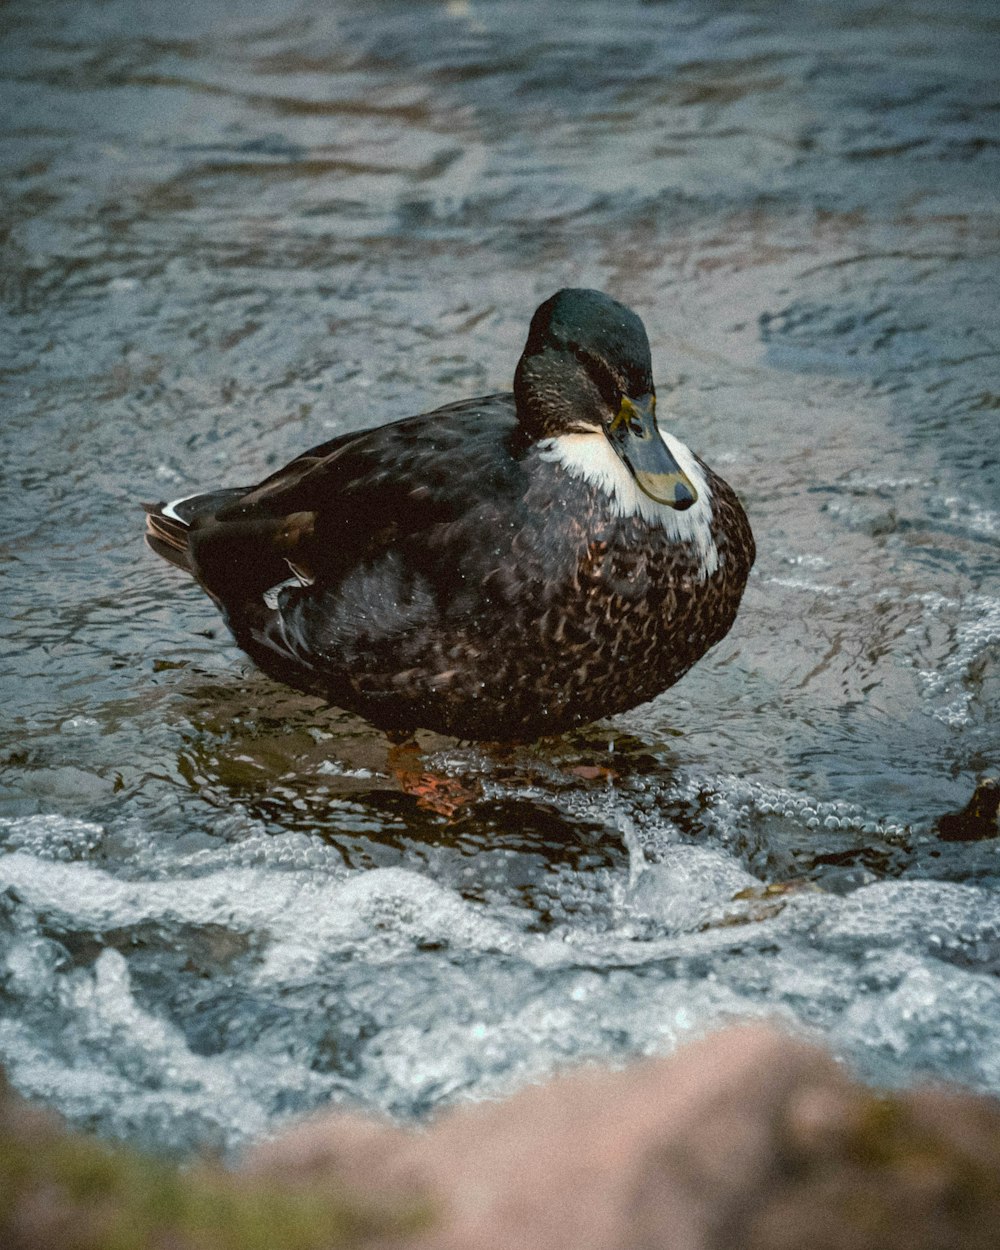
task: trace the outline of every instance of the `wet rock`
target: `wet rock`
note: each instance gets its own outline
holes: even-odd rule
[[[438,1218],[406,1245],[414,1250],[691,1250],[790,1250],[808,1245],[826,1250],[889,1250],[898,1247],[996,1247],[1000,1236],[1000,1103],[971,1095],[945,1091],[882,1095],[855,1085],[825,1053],[762,1026],[729,1029],[661,1060],[638,1063],[621,1072],[587,1069],[523,1091],[505,1102],[454,1109],[424,1133],[379,1127],[339,1114],[315,1120],[258,1149],[246,1163],[253,1175],[323,1184],[326,1177],[373,1196],[425,1197]]]
[[[920,1250],[991,1250],[1000,1244],[1000,1103],[946,1090],[924,1090],[888,1098],[854,1086],[834,1094],[829,1090],[806,1091],[791,1102],[775,1136],[777,1169],[766,1199],[751,1216],[738,1242],[749,1250]]]
[[[439,1223],[413,1244],[429,1250],[497,1250],[518,1247],[606,1250],[655,1244],[656,1229],[668,1229],[675,1249],[706,1245],[704,1234],[713,1211],[759,1186],[769,1122],[783,1099],[803,1080],[840,1080],[833,1063],[819,1052],[761,1028],[729,1031],[663,1061],[639,1063],[620,1073],[588,1068],[524,1090],[506,1102],[463,1107],[443,1116],[426,1134],[386,1131],[382,1139],[368,1138],[360,1155],[351,1151],[357,1129],[338,1115],[298,1130],[258,1150],[248,1164],[255,1173],[288,1178],[302,1172],[319,1176],[326,1160],[344,1165],[340,1175],[347,1185],[426,1195],[440,1214]],[[681,1173],[672,1171],[673,1157],[687,1160]]]
[[[990,777],[979,782],[968,804],[961,812],[942,815],[936,823],[935,829],[941,839],[947,841],[975,841],[1000,837],[1000,780]]]

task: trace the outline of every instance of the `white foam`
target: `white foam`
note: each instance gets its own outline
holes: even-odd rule
[[[304,871],[279,872],[232,866],[182,881],[121,879],[87,863],[45,863],[19,851],[0,858],[0,886],[16,890],[19,899],[36,913],[46,915],[54,926],[92,931],[154,923],[199,926],[222,924],[237,931],[266,934],[270,951],[259,975],[272,980],[278,967],[290,961],[281,948],[293,948],[302,971],[301,951],[308,950],[308,963],[336,947],[350,946],[375,932],[407,942],[439,939],[474,950],[509,950],[516,938],[508,926],[490,920],[453,892],[419,874],[397,867],[334,875]]]
[[[989,539],[1000,537],[1000,514],[985,507],[973,500],[957,497],[946,497],[943,502],[948,511],[948,520],[975,534]]]
[[[806,578],[788,577],[772,577],[766,579],[767,584],[774,585],[786,589],[811,593],[833,598],[840,596],[843,592],[840,588],[811,580]]]
[[[761,882],[746,871],[735,856],[714,848],[680,844],[664,848],[656,862],[646,865],[628,892],[627,904],[641,915],[652,918],[672,932],[694,932],[710,923],[724,918],[736,894],[760,886]]]
[[[721,794],[718,780],[690,777],[682,793],[701,793],[702,841],[692,846],[657,810],[624,818],[630,862],[549,865],[543,872],[546,922],[520,899],[520,881],[500,847],[478,853],[496,863],[485,902],[470,900],[439,878],[433,850],[421,868],[348,869],[336,847],[302,834],[269,835],[237,811],[217,820],[209,847],[186,856],[150,830],[115,831],[120,876],[79,855],[105,831],[56,817],[7,821],[0,874],[6,925],[0,937],[0,973],[10,1005],[0,1020],[0,1057],[18,1088],[101,1130],[164,1146],[236,1148],[294,1114],[343,1098],[409,1117],[462,1098],[496,1096],[569,1060],[660,1053],[731,1019],[773,1016],[817,1033],[868,1076],[903,1081],[922,1069],[1000,1091],[995,1035],[1000,1023],[1000,993],[989,962],[1000,938],[995,895],[985,886],[904,880],[876,884],[844,897],[811,892],[778,895],[763,908],[732,896],[761,883],[748,867],[747,833],[771,810],[803,829],[813,822],[868,836],[865,813],[847,804],[819,804],[808,796],[734,780]],[[594,794],[580,814],[619,829],[624,817],[621,801]]]

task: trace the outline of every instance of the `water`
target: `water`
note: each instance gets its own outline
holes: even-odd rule
[[[977,778],[1000,768],[1000,456],[998,448],[998,21],[990,4],[747,4],[315,3],[6,4],[0,16],[2,306],[0,794],[0,1057],[16,1087],[100,1133],[172,1150],[232,1149],[330,1101],[414,1118],[456,1101],[500,1093],[576,1059],[660,1053],[731,1019],[772,1016],[830,1046],[868,1080],[904,1084],[926,1073],[1000,1093],[1000,842],[940,843],[933,818],[965,805]],[[142,548],[137,500],[250,480],[331,434],[508,385],[532,309],[565,284],[601,286],[636,307],[650,329],[662,414],[742,492],[757,534],[760,557],[734,633],[673,690],[639,710],[565,739],[502,753],[424,738],[422,769],[466,798],[451,817],[421,805],[370,727],[271,685],[230,646],[208,601]]]

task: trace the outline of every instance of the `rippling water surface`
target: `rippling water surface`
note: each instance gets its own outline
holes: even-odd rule
[[[332,1101],[414,1117],[456,1100],[498,1093],[580,1057],[658,1053],[731,1018],[775,1016],[829,1044],[869,1080],[904,1083],[929,1072],[1000,1093],[1000,841],[941,842],[932,825],[1000,764],[1000,515],[998,21],[992,3],[644,4],[493,2],[15,3],[0,7],[0,366],[0,577],[0,1058],[17,1087],[97,1131],[171,1149],[236,1148],[293,1115]],[[205,597],[142,548],[137,500],[256,479],[309,444],[443,402],[508,386],[533,307],[560,285],[601,286],[637,308],[650,330],[662,414],[741,491],[758,536],[759,560],[736,629],[682,684],[646,707],[572,737],[503,753],[427,738],[409,764],[465,798],[453,815],[425,806],[367,725],[284,691],[247,667]]]

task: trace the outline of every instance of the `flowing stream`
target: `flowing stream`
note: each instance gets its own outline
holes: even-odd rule
[[[463,1099],[494,1096],[574,1061],[658,1054],[733,1019],[770,1017],[829,1046],[865,1079],[887,1085],[941,1077],[1000,1094],[1000,840],[942,841],[934,820],[965,805],[979,779],[1000,770],[1000,79],[1000,21],[990,0],[795,3],[352,0],[57,0],[44,6],[11,0],[0,8],[0,1057],[16,1088],[102,1134],[173,1152],[235,1151],[294,1116],[334,1102],[412,1119]],[[429,806],[365,723],[287,691],[251,670],[203,594],[142,547],[140,501],[258,479],[309,444],[466,396],[508,388],[534,306],[562,285],[599,286],[634,306],[649,328],[663,420],[741,492],[757,535],[759,559],[733,633],[676,687],[646,707],[568,737],[504,752],[425,737],[407,765],[456,801]]]

